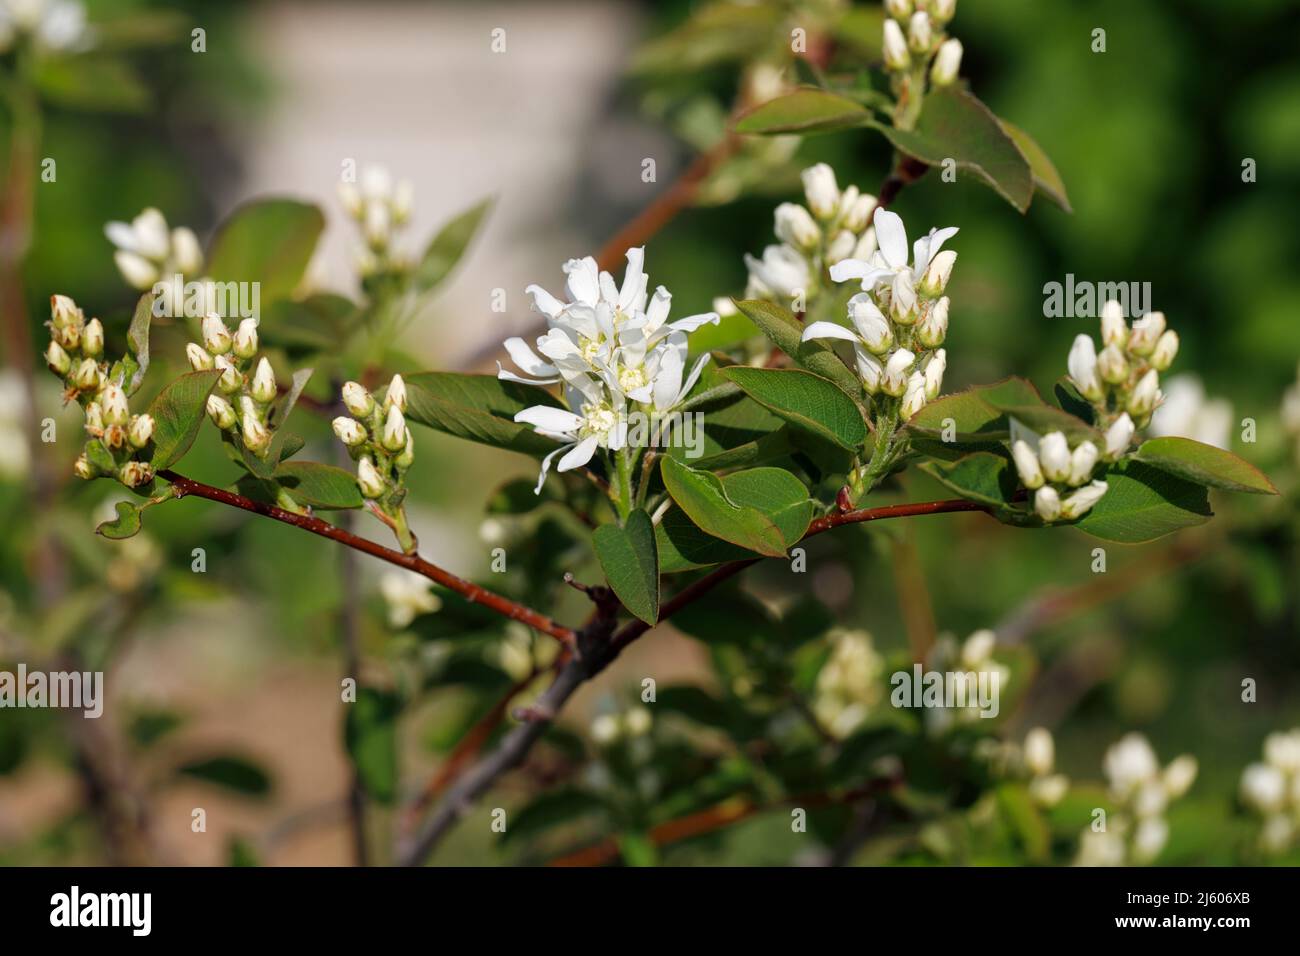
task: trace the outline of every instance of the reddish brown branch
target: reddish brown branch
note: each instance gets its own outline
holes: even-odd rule
[[[576,633],[533,609],[483,588],[429,562],[415,554],[406,554],[361,537],[313,516],[301,515],[187,478],[168,469],[158,474],[174,486],[176,497],[194,496],[203,498],[267,517],[335,541],[346,546],[422,575],[461,595],[465,600],[482,605],[500,614],[551,636],[568,646],[575,646]]]

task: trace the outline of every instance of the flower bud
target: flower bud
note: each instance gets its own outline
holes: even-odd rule
[[[186,346],[186,356],[193,371],[211,370],[214,366],[213,357],[199,344],[190,342]]]
[[[112,449],[122,448],[127,443],[127,429],[121,425],[117,424],[111,424],[104,429],[102,440],[105,445]]]
[[[943,377],[946,367],[946,350],[938,349],[931,357],[925,367],[925,392],[927,400],[933,400],[937,398],[941,390]]]
[[[70,297],[57,294],[51,296],[51,313],[52,323],[55,328],[75,327],[80,329],[83,323],[83,312]]]
[[[125,425],[128,421],[130,416],[127,398],[122,388],[114,383],[109,383],[103,390],[101,401],[104,422],[108,425]]]
[[[97,388],[99,383],[100,372],[98,364],[93,358],[86,358],[78,365],[74,374],[74,384],[80,390],[85,391]]]
[[[851,256],[857,243],[857,237],[846,229],[839,231],[828,245],[825,256],[826,265],[833,265]]]
[[[233,342],[229,331],[220,317],[217,313],[209,313],[202,321],[202,327],[203,343],[208,352],[214,355],[223,355],[231,350]]]
[[[815,248],[821,239],[821,230],[807,209],[798,204],[786,202],[778,205],[775,211],[775,233],[782,241],[806,251]]]
[[[132,417],[128,432],[128,439],[133,447],[142,448],[149,443],[154,432],[155,424],[153,417],[147,413]]]
[[[1117,345],[1106,345],[1097,357],[1097,369],[1102,380],[1110,384],[1115,385],[1125,382],[1128,378],[1130,370],[1129,364],[1124,354]]]
[[[1135,426],[1131,417],[1126,412],[1121,414],[1109,428],[1106,433],[1106,443],[1105,454],[1108,459],[1114,459],[1119,457],[1127,450],[1135,432]]]
[[[217,355],[214,360],[214,367],[222,371],[217,383],[217,388],[222,392],[229,395],[238,392],[243,384],[243,376],[235,365],[224,355]]]
[[[891,17],[901,21],[909,19],[913,11],[912,0],[885,0],[885,7],[887,14]]]
[[[1128,337],[1128,327],[1125,321],[1123,308],[1117,300],[1108,300],[1104,305],[1101,312],[1101,332],[1103,344],[1107,346],[1113,345],[1121,349],[1125,347]]]
[[[818,219],[827,220],[834,216],[838,208],[840,195],[834,172],[827,163],[819,163],[802,171],[801,176],[805,191],[808,207]]]
[[[1057,806],[1069,790],[1069,779],[1063,774],[1051,774],[1051,775],[1034,777],[1029,783],[1028,788],[1030,797],[1041,806],[1049,808]]]
[[[952,250],[942,250],[933,257],[927,267],[921,281],[920,288],[921,293],[927,297],[932,298],[942,295],[949,280],[953,266],[958,254]]]
[[[241,321],[233,338],[233,350],[235,355],[244,359],[251,359],[258,352],[258,337],[257,333],[258,319],[248,318]]]
[[[1060,505],[1060,516],[1066,520],[1072,520],[1083,516],[1102,498],[1108,489],[1108,484],[1104,481],[1093,481],[1071,493]]]
[[[1043,776],[1051,773],[1054,765],[1054,742],[1050,731],[1041,727],[1037,727],[1030,730],[1026,736],[1024,746],[1024,755],[1025,765],[1033,776]]]
[[[149,206],[133,219],[131,226],[134,233],[135,247],[140,254],[154,260],[162,260],[168,256],[170,249],[170,237],[165,217],[159,210]]]
[[[948,327],[949,297],[942,297],[930,306],[917,325],[916,332],[919,343],[928,348],[935,348],[944,342]]]
[[[962,646],[960,654],[961,662],[966,665],[975,668],[988,662],[991,658],[996,645],[997,637],[994,631],[986,628],[975,631],[966,640]]]
[[[918,371],[911,374],[908,379],[901,408],[901,416],[905,419],[909,419],[916,414],[924,407],[926,400],[926,378],[924,374]]]
[[[1089,480],[1093,469],[1098,461],[1099,453],[1095,444],[1086,440],[1075,448],[1071,455],[1070,473],[1068,479],[1068,483],[1073,486],[1078,486]]]
[[[354,419],[346,416],[340,416],[333,419],[332,425],[334,433],[346,446],[353,447],[366,441],[368,435],[363,425]]]
[[[1043,486],[1044,478],[1036,452],[1023,439],[1017,439],[1012,444],[1011,449],[1013,459],[1022,483],[1028,489],[1033,490]]]
[[[912,276],[910,271],[902,271],[896,276],[891,288],[891,299],[890,304],[891,316],[897,324],[905,326],[913,324],[917,318],[917,298]]]
[[[1044,522],[1053,522],[1059,517],[1061,510],[1061,502],[1057,492],[1051,485],[1044,485],[1035,491],[1034,502],[1035,511]]]
[[[203,265],[203,255],[197,237],[191,229],[184,227],[179,227],[171,231],[171,246],[172,264],[177,271],[183,274],[191,274],[201,272]]]
[[[212,394],[207,398],[206,410],[209,417],[218,428],[225,431],[233,428],[237,420],[236,412],[230,402],[218,395]]]
[[[47,347],[45,358],[48,366],[54,373],[60,376],[66,376],[71,368],[71,359],[67,353],[57,342],[52,340]]]
[[[1056,431],[1044,435],[1040,440],[1038,451],[1044,474],[1049,482],[1065,482],[1069,475],[1071,464],[1071,457],[1066,437],[1062,432]]]
[[[1150,312],[1134,322],[1128,343],[1128,349],[1133,354],[1145,357],[1151,354],[1158,340],[1164,332],[1166,327],[1166,321],[1162,312]]]
[[[914,353],[906,349],[899,349],[889,357],[885,367],[881,388],[886,394],[896,397],[901,397],[905,391],[910,371],[915,359]]]
[[[85,408],[85,431],[94,438],[102,437],[104,430],[104,425],[101,405],[96,401],[92,401]]]
[[[255,410],[245,403],[244,411],[240,425],[242,441],[245,447],[256,454],[260,454],[270,445],[271,433],[256,415]]]
[[[917,11],[910,17],[908,28],[908,46],[912,52],[921,55],[928,53],[933,41],[932,25],[929,15],[923,11]]]
[[[928,11],[932,19],[938,24],[942,24],[951,20],[955,14],[956,0],[930,0],[928,7]]]
[[[86,356],[97,357],[103,352],[104,344],[104,332],[102,324],[99,319],[94,318],[87,323],[82,334],[82,351]]]
[[[877,198],[870,194],[861,194],[854,197],[852,203],[841,205],[843,223],[844,227],[855,233],[860,233],[867,227],[878,204]]]
[[[910,65],[910,57],[902,30],[897,21],[890,19],[885,21],[883,31],[883,58],[886,71],[899,71],[907,69]]]
[[[1097,359],[1094,342],[1089,335],[1079,334],[1075,339],[1068,356],[1067,365],[1070,378],[1083,397],[1091,401],[1097,401],[1104,397],[1104,390],[1098,374]]]
[[[268,360],[263,356],[257,365],[251,388],[252,397],[257,401],[266,404],[270,402],[275,398],[277,391],[275,376]]]
[[[1166,330],[1159,338],[1150,358],[1151,365],[1155,370],[1163,372],[1171,366],[1178,352],[1179,346],[1179,338],[1176,332],[1172,330]]]
[[[414,458],[414,449],[412,437],[408,426],[405,435],[405,441],[404,446],[400,453],[393,459],[395,464],[400,470],[404,471],[412,465]]]
[[[876,355],[886,354],[893,343],[893,334],[889,323],[866,293],[858,293],[849,300],[848,307],[849,318],[868,351]]]
[[[354,381],[347,381],[342,388],[342,397],[344,404],[351,413],[358,418],[368,418],[374,408],[374,402],[369,392],[360,384]]]
[[[953,84],[958,77],[963,54],[963,48],[961,42],[955,38],[950,38],[941,44],[933,62],[930,75],[932,84],[936,87],[941,87]]]
[[[880,361],[873,356],[861,351],[855,352],[857,369],[865,391],[869,394],[874,395],[880,391],[884,372],[884,368]]]
[[[376,499],[382,496],[386,489],[386,484],[383,478],[379,473],[370,457],[366,456],[361,458],[358,463],[358,485],[364,497],[371,499]]]
[[[119,472],[119,478],[123,484],[133,488],[146,484],[154,478],[154,470],[152,466],[144,462],[134,461],[128,461],[121,468]]]
[[[406,426],[401,410],[395,406],[389,406],[382,433],[382,443],[384,448],[391,452],[401,451],[405,444]]]
[[[114,261],[124,279],[129,285],[138,290],[150,289],[159,279],[159,271],[149,260],[138,254],[130,251],[119,249],[114,254]]]
[[[1127,412],[1136,419],[1143,419],[1153,411],[1159,399],[1159,384],[1158,373],[1153,369],[1149,369],[1140,380],[1130,395],[1126,406]]]
[[[405,412],[407,408],[407,394],[405,384],[400,375],[394,375],[389,384],[384,401],[385,407],[396,406],[400,411]]]
[[[97,477],[97,470],[89,461],[86,455],[82,454],[76,460],[74,467],[74,474],[78,477],[84,480],[89,480]]]

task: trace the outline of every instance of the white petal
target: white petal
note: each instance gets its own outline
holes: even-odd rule
[[[886,209],[880,208],[874,213],[874,224],[880,252],[889,266],[895,269],[903,268],[907,265],[908,251],[905,229],[902,218]]]
[[[543,486],[552,461],[557,455],[573,447],[572,443],[561,446],[548,454],[543,459],[538,481],[535,490],[535,494],[539,494]]]
[[[674,332],[692,332],[706,324],[719,325],[721,316],[715,312],[709,312],[690,316],[676,320],[667,327]]]
[[[837,324],[827,321],[818,321],[807,326],[802,335],[801,341],[808,341],[814,339],[823,339],[834,338],[854,342],[858,342],[858,336],[853,332]]]
[[[554,366],[546,362],[530,349],[521,337],[511,337],[504,342],[504,346],[511,358],[520,369],[527,374],[535,376],[552,375],[557,374]]]
[[[683,349],[669,347],[663,354],[659,364],[659,370],[654,382],[654,404],[657,409],[666,410],[675,405],[681,393],[681,385],[684,366]]]
[[[624,276],[624,280],[617,299],[620,310],[626,313],[631,310],[638,296],[645,287],[644,264],[644,246],[627,250],[626,256],[628,264]]]
[[[524,292],[532,296],[534,309],[552,319],[557,318],[565,308],[564,304],[538,285],[534,284],[528,286]]]
[[[561,379],[559,375],[549,378],[530,378],[519,375],[502,367],[498,361],[498,379],[508,381],[531,385],[544,385],[558,383]]]
[[[117,221],[106,223],[104,231],[107,237],[115,246],[126,251],[139,252],[139,245],[134,231],[129,224]]]
[[[556,434],[574,434],[583,423],[583,419],[574,413],[551,406],[539,405],[520,410],[514,417],[514,421],[533,425],[539,429]]]
[[[680,390],[678,400],[679,402],[688,395],[699,379],[705,366],[712,357],[707,353],[699,357]]]
[[[571,301],[593,306],[598,302],[600,294],[597,262],[593,257],[589,256],[581,260],[573,259],[565,263],[563,270],[567,274],[566,289]]]
[[[593,435],[580,442],[561,458],[556,471],[564,472],[587,464],[594,454],[599,442],[598,437]]]
[[[658,286],[646,312],[646,328],[649,333],[658,329],[667,318],[671,304],[671,295],[665,287]]]

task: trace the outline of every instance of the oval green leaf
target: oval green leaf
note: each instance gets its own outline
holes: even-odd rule
[[[192,444],[206,414],[207,398],[222,373],[219,369],[186,373],[167,385],[151,403],[149,412],[154,418],[155,426],[152,440],[154,448],[151,463],[156,471],[169,468],[183,457]]]
[[[659,582],[658,561],[654,527],[645,511],[638,509],[630,514],[625,525],[608,524],[597,528],[593,536],[594,548],[608,584],[629,612],[648,624],[656,624],[659,612]]]
[[[735,383],[748,395],[794,426],[850,451],[858,450],[867,437],[866,424],[858,408],[839,387],[813,373],[797,369],[763,369],[744,366],[733,366],[723,371],[724,376]]]
[[[1195,483],[1233,491],[1261,494],[1277,494],[1277,490],[1265,474],[1252,464],[1228,451],[1184,437],[1168,436],[1146,440],[1137,450],[1134,457],[1156,468],[1179,476]]]

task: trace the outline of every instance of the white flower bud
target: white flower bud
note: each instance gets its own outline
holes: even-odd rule
[[[941,390],[943,377],[946,369],[946,350],[940,348],[932,354],[925,368],[925,392],[927,400],[933,400],[937,398]]]
[[[885,69],[889,71],[899,71],[907,69],[910,65],[910,57],[907,47],[907,43],[902,30],[897,21],[890,19],[885,21],[883,29],[883,58]]]
[[[200,272],[203,266],[203,255],[197,237],[191,229],[184,227],[178,227],[171,232],[171,246],[172,262],[176,270],[183,274],[192,274]]]
[[[1135,431],[1135,424],[1126,411],[1119,416],[1106,432],[1106,458],[1111,459],[1118,458],[1128,449]]]
[[[851,258],[867,261],[877,250],[877,245],[874,226],[866,228],[854,249]]]
[[[912,0],[885,0],[885,9],[889,16],[901,21],[909,19],[913,11]]]
[[[103,411],[103,419],[107,425],[125,425],[128,421],[130,416],[127,398],[122,388],[116,384],[110,383],[104,389],[101,398],[101,403]]]
[[[241,422],[241,435],[244,446],[256,454],[260,454],[270,445],[271,433],[256,415],[255,409],[250,407],[246,401]]]
[[[1248,766],[1243,772],[1240,783],[1240,794],[1242,802],[1251,808],[1263,814],[1275,813],[1282,809],[1286,800],[1286,779],[1282,772],[1275,767],[1267,764],[1257,763]]]
[[[1036,513],[1046,522],[1053,522],[1059,517],[1061,510],[1061,502],[1057,491],[1049,485],[1044,485],[1035,491],[1034,504]]]
[[[885,354],[893,344],[893,336],[891,326],[866,293],[858,293],[849,300],[848,307],[849,318],[869,352],[878,355]]]
[[[924,54],[928,53],[933,41],[932,25],[929,15],[923,11],[917,11],[910,18],[908,28],[908,44],[911,51],[917,54]]]
[[[89,480],[97,477],[97,471],[84,454],[81,454],[76,460],[74,467],[74,474],[78,477],[84,480]]]
[[[224,355],[217,355],[214,360],[214,367],[222,371],[216,387],[225,394],[233,394],[240,390],[243,384],[243,376],[235,365]]]
[[[385,420],[381,440],[384,448],[391,452],[398,452],[405,446],[406,427],[403,415],[400,409],[395,405],[389,407]]]
[[[264,357],[258,362],[251,387],[251,393],[253,398],[264,404],[271,402],[277,394],[277,387],[274,373],[268,360]]]
[[[364,167],[361,174],[360,190],[362,195],[369,200],[375,200],[387,203],[392,195],[392,175],[386,167],[375,165]]]
[[[1026,736],[1024,746],[1024,758],[1026,766],[1033,776],[1043,776],[1051,773],[1054,765],[1054,741],[1050,731],[1041,727],[1037,727],[1030,730]]]
[[[1071,455],[1070,473],[1068,479],[1068,483],[1073,486],[1078,486],[1089,480],[1099,457],[1099,452],[1095,444],[1090,441],[1085,440],[1075,448]]]
[[[1083,516],[1102,498],[1108,489],[1108,484],[1104,481],[1092,481],[1091,483],[1071,493],[1060,505],[1060,516],[1066,520],[1072,520]]]
[[[93,358],[85,358],[77,367],[74,377],[74,383],[77,388],[83,391],[91,390],[98,387],[100,375],[98,363]]]
[[[207,400],[206,410],[209,417],[218,428],[224,431],[233,428],[237,420],[236,412],[228,400],[216,394],[210,394]]]
[[[121,448],[126,444],[127,438],[127,431],[125,427],[119,424],[112,424],[105,427],[102,440],[104,444],[113,449]]]
[[[45,355],[46,362],[52,371],[61,376],[67,375],[71,368],[71,359],[67,353],[57,342],[52,340],[48,345]]]
[[[930,0],[928,10],[932,18],[936,23],[941,24],[945,23],[951,20],[955,14],[956,0]]]
[[[827,220],[833,217],[837,211],[840,199],[840,193],[834,172],[828,164],[819,163],[802,171],[801,175],[808,206],[818,219]]]
[[[927,267],[921,281],[920,288],[921,293],[927,297],[932,298],[942,295],[949,280],[953,266],[958,254],[952,250],[942,250],[933,257]]]
[[[148,207],[135,217],[131,224],[134,235],[136,251],[149,259],[162,260],[169,255],[171,242],[166,219],[160,211],[153,207]]]
[[[1166,320],[1163,312],[1150,312],[1134,322],[1132,328],[1127,347],[1132,354],[1146,357],[1154,350],[1156,343],[1166,329]]]
[[[384,401],[385,407],[395,406],[404,413],[407,409],[407,393],[404,381],[400,375],[394,375],[389,384]]]
[[[408,426],[405,433],[404,447],[402,449],[393,460],[395,465],[401,470],[404,471],[412,465],[414,458],[414,448],[412,436]]]
[[[897,324],[905,326],[913,324],[917,318],[917,298],[911,271],[903,271],[896,276],[892,285],[890,303],[891,316]]]
[[[1037,454],[1027,442],[1021,439],[1016,439],[1012,444],[1011,449],[1013,459],[1022,483],[1028,489],[1033,490],[1042,487],[1044,480]]]
[[[828,245],[825,256],[825,264],[831,266],[851,256],[857,243],[857,237],[851,232],[845,229],[839,231]]]
[[[138,290],[150,289],[158,281],[159,275],[158,269],[147,259],[136,253],[119,249],[114,254],[114,261],[124,279],[129,285]]]
[[[186,355],[192,370],[197,371],[211,370],[214,366],[213,357],[199,344],[190,342],[186,346]]]
[[[80,329],[83,323],[83,312],[69,296],[57,294],[51,296],[51,311],[52,323],[56,329],[68,327],[75,327]]]
[[[932,65],[930,76],[932,84],[936,87],[941,87],[953,84],[958,79],[963,53],[963,48],[961,42],[955,38],[950,38],[941,44]]]
[[[104,344],[104,332],[102,324],[99,319],[93,318],[86,324],[82,337],[82,350],[85,355],[95,357],[99,356],[103,352]]]
[[[970,667],[978,667],[986,663],[990,660],[996,644],[996,633],[988,628],[975,631],[967,638],[962,647],[960,655],[962,663]]]
[[[934,348],[942,344],[945,339],[948,326],[949,298],[945,296],[934,302],[921,318],[916,328],[917,337],[920,344],[928,348]]]
[[[1083,397],[1091,401],[1098,401],[1105,395],[1098,373],[1098,362],[1094,343],[1090,336],[1080,333],[1074,340],[1068,356],[1067,365],[1070,378]]]
[[[257,332],[258,320],[254,318],[246,318],[241,321],[233,338],[233,351],[239,358],[248,359],[253,357],[258,351],[258,336]]]
[[[1178,352],[1180,341],[1177,333],[1172,330],[1167,330],[1158,339],[1150,358],[1151,365],[1155,370],[1163,372],[1171,366]]]
[[[1186,754],[1178,757],[1167,766],[1162,775],[1162,782],[1167,795],[1170,800],[1176,800],[1185,795],[1195,781],[1198,771],[1198,764],[1195,757]]]
[[[878,204],[877,198],[870,194],[859,194],[854,197],[852,203],[846,204],[842,203],[841,208],[844,227],[855,233],[860,233],[867,227]]]
[[[353,447],[366,441],[368,435],[364,426],[356,420],[346,416],[340,416],[333,419],[332,425],[334,433],[346,446]]]
[[[865,390],[869,394],[875,395],[880,391],[885,368],[879,360],[863,351],[855,351],[857,368]]]
[[[386,484],[383,478],[379,473],[370,457],[366,456],[361,458],[358,463],[358,485],[364,497],[371,499],[376,499],[382,497],[386,489]]]
[[[1130,370],[1129,364],[1124,354],[1117,345],[1106,345],[1097,357],[1097,370],[1103,380],[1112,385],[1119,384],[1127,380]]]
[[[142,448],[148,444],[154,432],[155,424],[153,417],[147,414],[132,417],[128,432],[128,439],[134,448]]]
[[[374,402],[369,392],[360,384],[354,381],[347,381],[342,388],[342,397],[344,404],[353,415],[359,418],[367,418],[374,409]]]
[[[154,478],[154,470],[152,466],[146,463],[137,461],[128,461],[121,468],[119,472],[119,479],[127,486],[133,488],[146,484]]]
[[[912,366],[915,360],[914,354],[906,349],[899,349],[889,357],[886,363],[881,387],[886,394],[896,397],[901,397],[904,393]]]
[[[1108,300],[1103,307],[1100,316],[1102,341],[1105,346],[1113,345],[1121,349],[1125,347],[1128,339],[1128,327],[1125,321],[1123,308],[1117,300]]]
[[[924,374],[918,371],[911,374],[908,379],[901,408],[901,416],[905,419],[909,419],[916,414],[924,407],[926,400],[926,378]]]
[[[1158,374],[1154,369],[1150,369],[1139,381],[1129,397],[1126,408],[1129,413],[1136,419],[1143,419],[1154,409],[1159,399],[1159,381]]]
[[[203,343],[208,352],[214,355],[223,355],[230,351],[233,343],[231,335],[218,313],[210,313],[202,319],[202,327]]]
[[[93,437],[102,437],[104,430],[104,425],[102,415],[102,409],[100,405],[97,401],[92,401],[85,407],[85,431]]]
[[[786,243],[805,250],[810,250],[816,247],[821,239],[821,230],[806,208],[798,204],[786,202],[778,205],[775,211],[775,234]]]
[[[1062,432],[1056,431],[1045,435],[1040,439],[1038,451],[1044,474],[1050,482],[1065,482],[1070,475],[1071,457],[1066,437]]]

